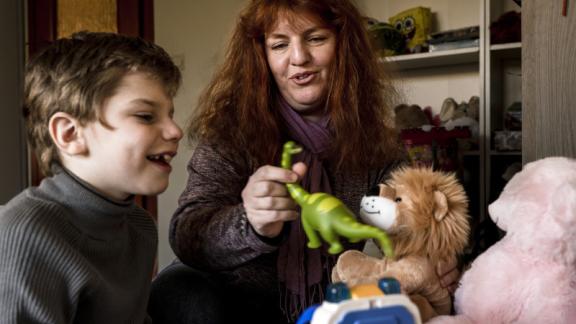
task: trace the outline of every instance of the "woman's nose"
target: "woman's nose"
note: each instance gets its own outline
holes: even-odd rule
[[[298,42],[292,47],[291,56],[291,64],[294,65],[303,65],[307,63],[309,61],[310,57],[309,49],[303,44],[299,42]]]

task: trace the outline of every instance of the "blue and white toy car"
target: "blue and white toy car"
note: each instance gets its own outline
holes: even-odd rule
[[[406,295],[401,294],[400,285],[395,278],[384,278],[378,281],[378,285],[370,284],[349,287],[343,283],[335,283],[328,286],[325,301],[320,305],[314,305],[305,310],[298,320],[297,324],[408,324],[422,324],[418,309]]]

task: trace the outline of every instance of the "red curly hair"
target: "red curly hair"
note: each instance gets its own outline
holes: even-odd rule
[[[333,140],[329,156],[337,168],[346,168],[353,171],[381,166],[385,162],[402,158],[402,151],[394,125],[392,108],[397,98],[397,93],[384,71],[373,49],[361,15],[348,0],[253,0],[242,12],[229,43],[223,64],[199,99],[199,104],[187,130],[190,140],[203,138],[218,143],[247,150],[257,165],[275,164],[284,139],[283,124],[277,109],[279,93],[267,63],[265,48],[265,33],[273,29],[280,17],[295,18],[302,13],[310,13],[336,33],[336,53],[330,76],[330,84],[325,107],[330,119],[329,125]]]

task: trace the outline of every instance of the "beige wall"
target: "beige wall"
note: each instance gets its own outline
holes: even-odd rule
[[[155,38],[157,43],[165,48],[168,52],[183,69],[183,85],[175,100],[176,120],[184,128],[200,92],[209,81],[216,65],[221,61],[225,45],[244,0],[164,0],[155,2]],[[183,139],[177,156],[173,162],[173,170],[170,181],[170,186],[159,198],[158,202],[159,240],[159,270],[170,263],[174,256],[168,242],[168,228],[170,219],[177,205],[177,200],[184,188],[187,177],[186,164],[191,154],[191,149],[187,140]]]

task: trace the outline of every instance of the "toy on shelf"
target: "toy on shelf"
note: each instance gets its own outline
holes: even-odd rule
[[[397,55],[405,53],[406,42],[403,34],[393,26],[390,24],[385,22],[381,22],[373,18],[365,18],[368,32],[372,39],[379,55],[383,57]]]
[[[471,96],[468,102],[463,101],[459,104],[451,97],[444,99],[439,117],[442,125],[448,128],[456,126],[467,126],[471,128],[477,136],[477,131],[473,130],[478,128],[477,124],[479,119],[479,96]]]
[[[429,51],[431,52],[454,49],[460,48],[475,47],[479,47],[479,38],[480,30],[479,26],[468,27],[450,30],[434,33],[430,35],[429,46]]]
[[[389,23],[392,25],[404,35],[406,43],[406,48],[409,53],[419,53],[428,51],[428,40],[431,29],[431,12],[430,8],[422,7],[416,7],[401,12],[389,18]]]
[[[444,100],[440,114],[433,117],[431,107],[421,108],[417,105],[400,104],[395,107],[395,123],[400,132],[400,136],[413,167],[432,167],[437,170],[452,172],[460,169],[459,150],[471,150],[478,149],[479,126],[478,122],[479,114],[479,96],[472,96],[469,101],[458,104],[451,97]]]
[[[446,98],[443,103],[439,117],[440,125],[449,130],[459,127],[467,127],[470,131],[470,136],[466,138],[459,138],[457,141],[460,149],[469,150],[474,150],[479,148],[479,134],[480,136],[479,117],[480,112],[479,105],[479,96],[471,96],[468,102],[463,101],[459,104],[452,98]]]
[[[392,172],[390,180],[363,198],[361,204],[360,217],[367,223],[386,230],[394,245],[395,260],[370,256],[358,251],[347,251],[340,255],[332,272],[332,280],[345,282],[350,285],[375,282],[382,277],[394,277],[400,282],[405,292],[419,308],[423,322],[439,314],[449,314],[451,310],[451,300],[448,290],[441,287],[435,268],[440,261],[453,260],[463,252],[468,242],[469,229],[468,202],[464,189],[452,173],[439,172],[428,168],[410,168],[406,167]]]
[[[505,43],[520,42],[522,37],[521,36],[521,13],[514,11],[508,11],[499,16],[498,19],[490,24],[490,36],[491,44],[498,44]]]
[[[316,193],[309,193],[296,183],[287,183],[286,186],[291,196],[301,206],[301,221],[306,235],[308,239],[308,248],[317,248],[321,246],[320,237],[330,244],[329,253],[336,254],[342,252],[343,247],[339,240],[339,236],[344,236],[352,242],[357,242],[363,239],[376,239],[379,243],[381,248],[388,257],[393,257],[393,250],[389,239],[386,233],[382,230],[378,228],[360,223],[356,219],[353,213],[348,209],[344,203],[337,198],[329,194],[320,192]],[[283,147],[281,166],[286,169],[291,169],[292,165],[292,155],[296,154],[302,151],[302,147],[291,141],[287,141]]]
[[[514,102],[504,110],[504,129],[494,131],[494,149],[497,151],[521,151],[522,147],[522,106],[521,102]]]
[[[350,286],[340,282],[329,285],[326,291],[326,299],[322,304],[309,307],[298,320],[296,324],[367,324],[372,323],[395,324],[421,324],[421,319],[417,308],[408,297],[402,294],[398,281],[392,278],[381,278],[377,284],[369,284]]]
[[[507,184],[498,199],[489,206],[489,215],[499,228],[506,232],[504,237],[475,259],[469,270],[465,272],[455,293],[455,308],[457,317],[436,317],[432,323],[576,323],[576,213],[576,160],[562,157],[550,157],[526,164],[523,170],[513,176]]]
[[[458,168],[458,144],[457,139],[462,138],[469,138],[471,135],[469,128],[465,127],[458,127],[448,130],[443,127],[433,127],[427,130],[418,128],[402,130],[400,136],[410,159],[412,166],[417,167],[432,167],[437,170],[448,171],[456,171]]]
[[[427,125],[431,125],[431,121],[428,116],[426,112],[419,106],[414,104],[410,105],[406,104],[399,104],[394,108],[395,118],[395,123],[396,127],[400,130],[419,128],[423,128]]]

